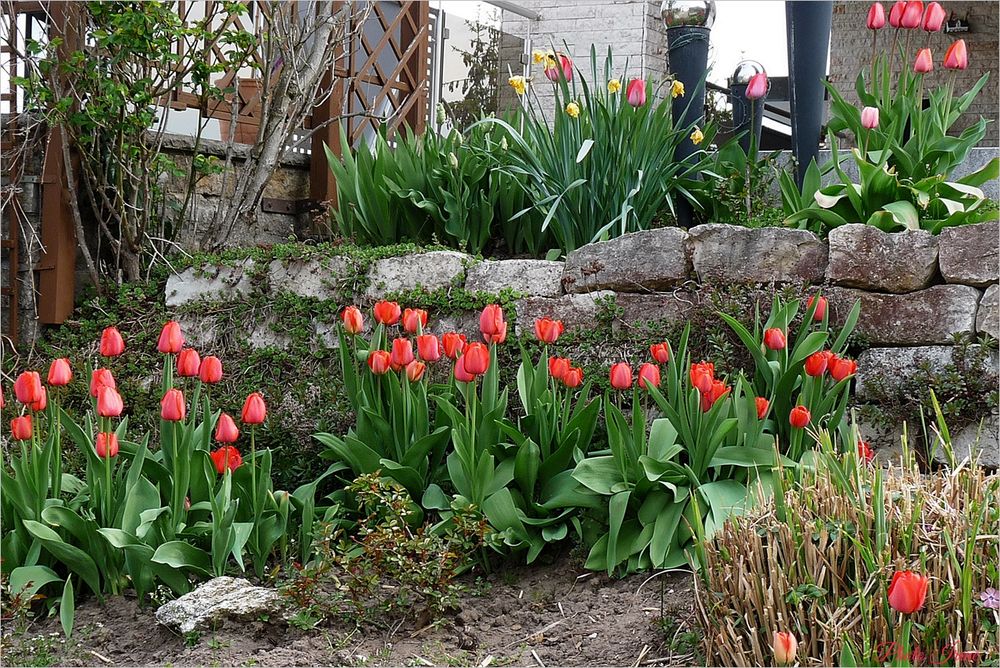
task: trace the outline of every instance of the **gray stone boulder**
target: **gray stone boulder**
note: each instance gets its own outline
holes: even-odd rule
[[[1000,280],[1000,224],[996,220],[978,224],[946,228],[939,234],[939,263],[942,275],[947,283],[958,283],[983,287]]]
[[[952,285],[938,285],[920,291],[906,294],[871,293],[847,288],[829,288],[826,293],[830,301],[832,322],[839,327],[856,300],[861,302],[861,310],[855,333],[872,345],[905,346],[940,345],[953,343],[954,335],[974,333],[979,291],[970,286]]]
[[[912,292],[929,286],[935,277],[938,260],[938,240],[934,235],[922,230],[893,233],[886,233],[871,225],[859,224],[848,224],[833,229],[829,234],[829,260],[826,276],[830,284],[878,291],[897,293]]]
[[[962,429],[952,436],[951,447],[955,460],[956,465],[967,459],[973,459],[981,466],[993,469],[1000,468],[1000,418],[994,413],[984,417],[981,421],[969,425]],[[932,453],[935,461],[941,464],[950,465],[948,454],[939,442],[936,447],[932,447]]]
[[[480,291],[498,294],[501,290],[509,289],[526,295],[548,297],[557,297],[562,293],[561,285],[563,262],[528,259],[510,259],[512,260],[484,261],[469,267],[466,276],[465,289],[474,292]]]
[[[244,578],[217,577],[202,584],[192,591],[159,607],[154,614],[159,623],[185,633],[200,630],[207,630],[228,619],[251,621],[263,615],[273,615],[282,611],[282,600],[280,594],[274,589],[254,586]]]
[[[618,294],[616,298],[616,304],[619,309],[619,320],[623,323],[630,323],[652,321],[667,321],[671,323],[683,323],[689,319],[692,313],[697,307],[699,298],[697,294],[679,290],[675,292],[648,294]]]
[[[717,284],[724,283],[769,283],[773,282],[818,283],[823,281],[827,267],[828,257],[828,246],[810,231],[767,227],[757,229],[720,224],[707,224],[691,228],[689,241],[694,271],[701,282]]]
[[[581,293],[599,290],[613,290],[621,292],[642,292],[670,288],[687,280],[690,276],[690,262],[686,248],[687,232],[679,228],[661,228],[627,234],[609,241],[589,244],[567,254],[562,282],[565,290],[571,293]]]
[[[532,297],[519,300],[515,303],[515,312],[516,334],[533,332],[534,323],[538,318],[548,317],[562,321],[567,329],[593,329],[602,325],[597,316],[603,307],[604,300],[614,299],[616,293],[609,291],[599,291],[583,294],[569,294],[556,298]]]
[[[232,266],[220,266],[190,267],[179,273],[172,274],[168,277],[165,290],[165,305],[170,308],[201,300],[212,300],[246,295],[252,290],[252,283],[250,272],[254,263],[249,259]]]
[[[340,256],[333,256],[320,259],[294,260],[287,262],[276,259],[268,264],[268,276],[269,286],[272,293],[288,292],[303,297],[325,300],[335,300],[339,298],[343,281],[352,274],[352,263],[348,258]]]
[[[993,284],[986,290],[979,303],[976,321],[976,331],[980,334],[987,334],[996,339],[1000,338],[1000,286]]]
[[[463,284],[467,265],[472,264],[473,258],[466,254],[455,251],[433,251],[425,253],[421,253],[383,259],[375,261],[368,272],[368,285],[364,296],[370,299],[378,299],[389,293],[421,288],[431,291]]]
[[[916,346],[912,347],[882,348],[871,348],[861,353],[858,359],[858,369],[856,381],[856,397],[862,401],[876,400],[889,395],[896,395],[915,377],[924,375],[926,371],[933,372],[941,372],[956,361],[956,348],[952,346]],[[993,354],[982,365],[982,372],[997,374],[999,370],[997,355]],[[966,353],[971,356],[978,353],[978,346],[969,346]]]

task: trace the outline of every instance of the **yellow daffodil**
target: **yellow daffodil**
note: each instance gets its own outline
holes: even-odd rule
[[[578,104],[574,102],[570,102],[566,107],[565,110],[568,115],[573,118],[577,118],[580,113],[580,108]]]
[[[534,64],[540,64],[546,57],[546,52],[537,49],[532,51],[532,56]]]
[[[704,136],[701,130],[696,127],[690,136],[690,140],[694,145],[698,145],[704,140]]]
[[[685,90],[683,82],[678,80],[674,80],[671,85],[671,97],[674,98],[680,97],[685,95]]]
[[[609,80],[607,85],[609,93],[613,94],[618,93],[621,89],[621,81],[616,78]]]
[[[511,76],[508,80],[509,85],[513,88],[518,95],[524,95],[526,91],[526,81],[524,77],[519,75],[515,76]]]

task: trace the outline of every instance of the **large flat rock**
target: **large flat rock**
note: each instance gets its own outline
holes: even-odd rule
[[[946,282],[985,287],[1000,280],[1000,222],[993,221],[978,224],[952,227],[942,230],[939,236],[939,262],[941,273]]]
[[[563,285],[566,291],[572,293],[581,293],[599,290],[613,290],[621,292],[641,292],[668,288],[680,284],[690,277],[690,262],[686,245],[688,235],[685,230],[678,228],[659,228],[624,235],[608,241],[589,244],[569,253],[566,260],[563,278]]]
[[[974,461],[981,466],[993,469],[1000,468],[1000,421],[998,414],[994,413],[983,417],[978,421],[965,427],[952,436],[951,449],[956,465],[960,464],[967,459]],[[939,444],[932,450],[935,461],[941,464],[950,465],[948,454],[943,445]]]
[[[165,290],[165,304],[169,309],[196,301],[225,299],[248,294],[252,288],[250,272],[253,266],[253,260],[246,260],[231,266],[218,266],[190,267],[178,273],[172,274],[168,277]]]
[[[531,296],[556,297],[562,293],[561,282],[563,274],[563,263],[555,261],[524,259],[509,259],[511,260],[484,261],[469,267],[466,276],[465,289],[474,292],[482,291],[496,294],[505,289]]]
[[[970,286],[950,285],[938,285],[916,292],[905,294],[872,293],[848,288],[829,288],[826,293],[830,300],[832,321],[839,326],[857,299],[861,302],[861,311],[855,332],[873,346],[905,346],[944,345],[953,343],[955,334],[970,334],[974,333],[979,291]]]
[[[849,224],[832,229],[828,238],[830,253],[826,276],[830,284],[884,292],[902,293],[915,291],[930,286],[936,274],[938,259],[938,240],[934,235],[922,230],[893,233],[886,233],[871,225],[859,224]]]
[[[378,299],[387,294],[420,288],[430,291],[464,284],[466,268],[473,260],[472,256],[455,251],[433,251],[388,258],[375,261],[368,272],[368,285],[364,296],[370,299]]]
[[[159,623],[186,633],[201,629],[209,629],[229,619],[252,621],[263,615],[274,615],[282,610],[282,597],[276,589],[253,586],[250,582],[242,578],[216,577],[200,585],[194,590],[161,606],[156,610],[155,617]]]
[[[352,286],[343,286],[343,281],[352,274],[352,263],[348,258],[340,256],[333,256],[320,259],[297,260],[285,261],[277,259],[270,262],[268,266],[268,278],[270,290],[274,293],[287,292],[303,297],[325,300],[337,300],[341,295],[342,288]]]
[[[926,378],[928,373],[941,373],[958,361],[959,350],[952,346],[913,346],[915,347],[871,348],[863,352],[858,358],[858,368],[856,388],[856,397],[862,401],[875,401],[896,395],[915,378]],[[1000,371],[997,355],[993,353],[982,365],[981,372],[996,374]],[[979,354],[979,347],[974,345],[965,349],[966,355],[973,356]]]
[[[993,283],[985,292],[980,300],[977,314],[976,325],[976,330],[978,334],[986,334],[996,339],[1000,339],[1000,286]]]
[[[824,280],[828,258],[828,246],[812,232],[771,227],[757,229],[720,224],[706,224],[690,229],[690,245],[694,271],[701,282],[714,284],[735,283],[769,283],[773,282],[818,283]]]

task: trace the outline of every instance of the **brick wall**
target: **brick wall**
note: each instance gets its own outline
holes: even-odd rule
[[[921,31],[911,31],[910,59],[914,56],[918,48],[928,46],[933,52],[935,70],[926,80],[932,85],[940,85],[953,78],[956,83],[956,90],[966,91],[986,72],[991,72],[991,78],[969,110],[956,125],[957,130],[963,129],[983,116],[992,122],[988,125],[984,144],[996,146],[998,142],[998,110],[997,101],[1000,96],[1000,77],[998,71],[998,31],[1000,27],[997,2],[966,2],[943,2],[946,11],[969,23],[970,29],[965,33],[928,35]],[[830,80],[852,100],[856,100],[854,83],[860,70],[869,67],[873,35],[865,27],[869,2],[836,2],[833,12],[830,64]],[[957,38],[965,39],[969,50],[969,68],[963,72],[952,72],[941,68],[946,48]],[[893,37],[894,30],[887,28],[880,31],[879,40],[884,44]],[[892,3],[885,3],[887,12]],[[900,39],[906,31],[901,31]]]

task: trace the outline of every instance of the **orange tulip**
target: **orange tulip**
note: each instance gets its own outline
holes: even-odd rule
[[[553,356],[549,358],[548,367],[550,377],[559,380],[564,380],[565,376],[571,367],[571,361],[567,358]]]
[[[412,342],[408,339],[402,338],[397,338],[393,340],[391,348],[391,366],[393,370],[398,371],[404,368],[415,359],[412,346]]]
[[[242,465],[242,458],[237,448],[230,446],[225,446],[214,451],[210,455],[214,466],[218,474],[222,475],[227,471],[234,471]]]
[[[186,415],[186,406],[183,394],[179,389],[171,388],[166,392],[161,400],[161,417],[163,420],[176,422],[183,421]]]
[[[24,415],[15,418],[11,421],[10,425],[12,437],[16,440],[30,440],[32,436],[32,419],[30,415]]]
[[[710,392],[714,378],[714,364],[709,362],[692,363],[689,374],[692,386],[696,388],[703,394]]]
[[[769,402],[766,398],[762,397],[756,397],[755,402],[756,412],[758,419],[764,419],[769,409]]]
[[[212,384],[220,382],[223,374],[223,370],[221,360],[215,356],[206,356],[201,362],[199,369],[199,377],[202,382]]]
[[[23,404],[28,405],[40,400],[43,389],[39,373],[34,371],[25,371],[18,376],[14,384],[14,390],[18,401]]]
[[[661,382],[660,373],[660,368],[655,364],[649,363],[645,363],[639,367],[638,378],[638,386],[649,391],[650,386],[659,387]]]
[[[196,350],[189,348],[181,349],[181,351],[177,358],[177,375],[180,377],[195,377],[199,374],[201,363],[200,357]]]
[[[770,328],[764,331],[763,340],[765,347],[771,350],[780,350],[786,348],[786,340],[784,332],[779,328]]]
[[[813,315],[813,320],[819,322],[824,319],[828,305],[828,301],[826,297],[818,296],[818,302]],[[810,296],[807,301],[807,308],[811,308],[816,298],[812,296]]]
[[[424,374],[427,366],[422,362],[414,360],[412,361],[406,366],[405,371],[407,377],[410,382],[416,382],[420,381]]]
[[[98,397],[100,389],[106,386],[116,390],[116,382],[111,371],[105,368],[100,368],[93,370],[90,387],[90,395],[95,398]]]
[[[70,363],[67,358],[61,358],[53,361],[50,366],[47,379],[50,386],[64,386],[68,385],[72,377],[72,373]]]
[[[572,367],[566,371],[566,372],[561,379],[564,385],[569,388],[577,388],[583,383],[583,373],[582,368]]]
[[[97,456],[102,459],[112,458],[118,455],[119,449],[119,442],[117,436],[114,432],[102,432],[97,434],[95,441],[95,448]]]
[[[403,314],[402,319],[404,330],[409,333],[416,333],[426,326],[428,318],[427,310],[406,308]]]
[[[123,400],[117,390],[111,387],[105,385],[100,387],[98,395],[98,414],[103,417],[119,417],[123,410]]]
[[[560,320],[554,320],[548,317],[537,319],[534,324],[534,330],[536,338],[540,341],[547,344],[552,344],[556,342],[559,337],[564,331],[564,323]]]
[[[101,355],[107,357],[112,357],[120,355],[125,351],[125,345],[122,336],[116,327],[111,326],[104,329],[102,332],[99,349]]]
[[[376,321],[387,326],[395,325],[399,321],[401,314],[401,309],[398,303],[383,300],[374,305],[373,310]]]
[[[465,355],[461,354],[455,362],[454,369],[454,376],[457,381],[466,383],[475,381],[476,376],[468,372],[465,367]]]
[[[609,379],[612,387],[619,390],[624,390],[630,388],[633,380],[631,366],[625,362],[620,362],[611,366],[609,372]]]
[[[214,438],[216,441],[227,444],[236,442],[240,434],[239,430],[232,417],[224,412],[220,414]]]
[[[416,337],[418,354],[421,359],[426,362],[435,362],[439,360],[441,356],[441,346],[437,337],[432,334],[423,334]]]
[[[367,363],[371,371],[377,375],[384,375],[391,369],[391,356],[389,352],[384,350],[374,350],[369,352]]]
[[[794,428],[801,429],[807,426],[811,420],[811,416],[809,410],[805,406],[797,405],[790,411],[789,418],[790,425]]]
[[[668,362],[670,355],[669,345],[666,341],[661,343],[657,343],[650,346],[650,354],[656,362],[663,364]]]
[[[364,323],[363,313],[355,306],[348,306],[342,313],[342,319],[345,331],[352,335],[356,335],[363,331]]]
[[[888,601],[891,607],[902,614],[912,614],[923,607],[928,591],[928,578],[911,571],[895,571],[888,590]]]
[[[867,463],[874,460],[875,454],[871,446],[867,441],[859,440],[858,443],[858,456]]]
[[[828,366],[831,375],[836,382],[842,381],[857,372],[857,363],[852,360],[832,356]]]
[[[242,409],[241,420],[244,424],[260,424],[264,422],[266,418],[266,405],[262,395],[258,392],[252,392],[247,398]]]
[[[808,356],[805,361],[804,365],[804,369],[807,375],[814,377],[822,376],[826,371],[828,364],[828,356],[822,352],[818,352]]]
[[[506,337],[507,331],[507,324],[501,307],[494,304],[485,306],[480,316],[480,330],[484,339],[488,343],[503,343]]]
[[[183,349],[184,339],[178,322],[172,320],[166,323],[163,327],[159,338],[157,348],[161,353],[168,354],[177,354]]]
[[[447,332],[442,337],[442,346],[446,356],[454,360],[458,359],[463,352],[466,346],[466,338],[464,334],[460,334],[453,332]]]
[[[715,403],[729,394],[731,389],[720,380],[713,380],[712,385],[709,391],[701,394],[701,408],[703,412],[709,411]]]
[[[463,354],[465,370],[470,374],[477,376],[483,374],[488,370],[490,363],[490,353],[488,348],[484,345],[480,343],[473,343],[468,346]]]

